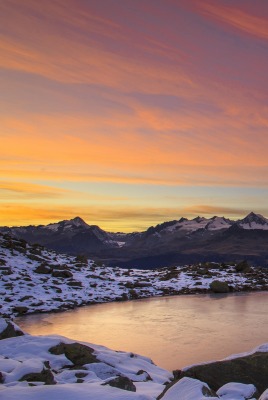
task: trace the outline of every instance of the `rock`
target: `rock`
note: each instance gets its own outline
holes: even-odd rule
[[[79,378],[83,378],[87,376],[89,374],[86,372],[77,372],[75,375],[75,377]]]
[[[42,274],[50,274],[52,270],[48,265],[42,263],[42,264],[39,265],[34,271],[35,273]]]
[[[228,284],[225,282],[220,281],[216,280],[214,281],[212,281],[210,285],[211,290],[215,293],[228,293],[230,289],[229,288]]]
[[[99,362],[95,355],[93,354],[94,350],[91,348],[85,345],[78,343],[73,343],[69,344],[63,343],[62,342],[57,345],[49,349],[49,353],[56,355],[65,354],[66,358],[70,360],[75,366],[83,366],[81,365],[92,363]]]
[[[195,378],[207,383],[212,389],[216,391],[225,384],[232,382],[236,382],[254,385],[260,394],[267,388],[268,384],[267,378],[268,376],[268,352],[256,352],[256,353],[249,355],[221,361],[190,367],[189,369],[182,371],[181,376]]]
[[[132,381],[127,377],[121,376],[119,376],[115,378],[103,384],[103,385],[107,385],[121,389],[129,391],[136,392],[136,388]]]
[[[19,314],[24,314],[28,311],[28,307],[24,306],[16,306],[13,308],[14,312],[17,312]]]
[[[13,272],[11,268],[9,267],[2,267],[4,266],[0,267],[0,273],[3,275],[11,275]]]
[[[148,374],[149,373],[143,370],[139,370],[136,374],[136,375],[141,376],[142,376],[144,382],[145,381],[152,381],[152,379],[150,375]]]
[[[45,260],[41,257],[33,254],[28,254],[27,256],[30,260],[35,261],[43,262]]]
[[[239,263],[235,266],[236,273],[237,272],[241,272],[245,273],[253,271],[251,270],[251,266],[246,262],[248,261],[243,261]]]
[[[56,384],[55,379],[54,381],[54,376],[50,369],[46,369],[44,368],[41,372],[37,372],[29,373],[20,378],[19,381],[36,382],[43,382],[47,385],[51,385]]]
[[[75,280],[67,282],[68,285],[74,287],[83,287],[82,283],[79,281],[73,281]]]
[[[24,335],[24,333],[17,325],[10,321],[8,321],[2,318],[0,318],[0,327],[2,328],[0,334],[0,340]]]
[[[73,273],[72,275],[71,271],[64,269],[60,270],[53,270],[52,275],[54,277],[71,278],[73,277]]]
[[[84,255],[77,255],[75,260],[78,264],[87,265],[88,263],[88,257]]]

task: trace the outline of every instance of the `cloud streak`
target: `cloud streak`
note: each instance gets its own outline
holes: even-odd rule
[[[255,11],[252,8],[249,13],[236,7],[232,5],[231,7],[223,5],[211,1],[209,2],[202,2],[200,7],[205,15],[209,16],[225,23],[232,26],[241,31],[257,37],[261,39],[268,40],[268,25],[267,18],[260,17],[252,14]]]

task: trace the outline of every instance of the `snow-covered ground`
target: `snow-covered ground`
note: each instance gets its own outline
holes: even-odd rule
[[[203,381],[187,377],[175,381],[171,373],[154,365],[150,359],[131,353],[113,351],[105,347],[88,343],[76,342],[61,336],[34,336],[25,334],[13,323],[0,317],[0,371],[0,398],[4,400],[74,400],[128,400],[132,399],[143,400],[152,400],[160,397],[164,400],[203,400],[208,399],[237,400],[254,399],[257,392],[256,387],[250,383],[228,382],[215,392]],[[268,352],[268,343],[249,353]],[[261,396],[261,400],[267,400],[268,389]]]
[[[45,249],[37,245],[30,245],[21,240],[12,238],[6,235],[0,235],[0,315],[9,316],[37,312],[43,312],[64,310],[87,304],[169,295],[176,294],[203,293],[211,291],[210,286],[213,281],[226,282],[228,286],[220,290],[238,291],[247,290],[268,290],[268,269],[256,268],[238,272],[236,265],[224,265],[212,263],[164,268],[156,270],[146,270],[113,268],[97,265],[92,261],[56,253]]]
[[[0,399],[7,400],[86,400],[100,399],[105,400],[128,400],[132,399],[145,400],[160,398],[164,400],[204,400],[208,398],[225,400],[268,399],[268,389],[262,394],[257,392],[252,382],[242,383],[230,381],[223,385],[215,392],[205,382],[185,376],[176,381],[171,373],[157,366],[148,358],[131,353],[114,351],[102,346],[74,341],[60,336],[32,336],[24,333],[11,321],[0,317]],[[37,245],[32,246],[21,240],[12,238],[7,235],[0,235],[0,312],[4,317],[36,312],[59,311],[85,304],[185,293],[201,293],[210,290],[228,290],[232,291],[253,290],[268,290],[267,269],[250,268],[247,264],[237,265],[223,265],[212,263],[159,269],[154,271],[132,270],[103,267],[81,257],[73,257],[49,251]],[[264,352],[268,354],[268,343],[247,354]],[[229,357],[229,361],[246,355],[242,354]],[[216,281],[216,286],[209,286]]]

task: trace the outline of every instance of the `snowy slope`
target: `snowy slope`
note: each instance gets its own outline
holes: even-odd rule
[[[86,259],[66,255],[47,250],[37,245],[29,245],[24,241],[6,236],[0,236],[0,315],[15,315],[28,313],[64,310],[87,304],[133,299],[176,294],[202,293],[210,291],[210,284],[215,280],[227,282],[230,291],[253,290],[267,290],[268,280],[267,269],[258,268],[244,272],[237,272],[234,265],[222,265],[214,263],[209,263],[158,269],[159,270],[129,270],[118,268],[104,267]]]

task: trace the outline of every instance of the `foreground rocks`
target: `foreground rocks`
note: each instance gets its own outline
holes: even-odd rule
[[[225,360],[186,368],[174,378],[171,373],[154,365],[150,359],[131,353],[117,352],[102,346],[76,342],[60,336],[32,336],[24,333],[13,322],[0,318],[0,335],[6,339],[0,340],[0,398],[7,400],[35,400],[39,399],[62,400],[70,399],[81,400],[129,400],[133,399],[140,400],[203,400],[207,399],[236,400],[256,399],[267,400],[268,396],[267,366],[268,362],[268,344],[262,345],[250,353],[232,356]]]
[[[227,360],[194,366],[182,372],[181,377],[191,377],[205,382],[215,391],[219,390],[220,387],[232,381],[247,384],[253,384],[257,389],[260,394],[267,389],[268,383],[268,357],[267,346],[263,346],[265,351],[258,351],[252,354]],[[262,350],[261,346],[259,350]]]
[[[0,340],[0,399],[18,399],[22,400],[47,398],[51,400],[81,399],[104,399],[127,400],[132,398],[142,400],[155,398],[163,391],[166,382],[170,382],[172,378],[172,373],[154,365],[150,359],[131,353],[117,352],[101,346],[76,342],[60,336],[32,336],[24,333],[12,322],[0,318],[0,334],[7,338]],[[8,338],[5,332],[9,326],[13,326],[13,332]],[[20,336],[14,336],[14,332],[20,332]],[[148,392],[153,396],[147,397]]]

